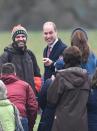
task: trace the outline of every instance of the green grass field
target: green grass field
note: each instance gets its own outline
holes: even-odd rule
[[[43,69],[44,69],[42,61],[42,58],[43,50],[46,45],[46,44],[43,39],[42,32],[29,32],[28,35],[28,40],[27,44],[29,49],[30,49],[35,53],[37,60],[38,63],[41,71],[41,74],[43,74]],[[97,54],[97,31],[95,30],[89,30],[88,33],[89,40],[89,44],[91,49],[92,50],[96,53],[94,54]],[[0,55],[3,51],[4,47],[11,43],[11,36],[10,32],[1,32],[0,35]],[[59,31],[59,36],[63,41],[64,42],[69,45],[70,45],[70,42],[71,30],[66,30],[64,31]],[[39,122],[40,116],[38,115],[34,130],[35,131],[37,131],[37,127]]]

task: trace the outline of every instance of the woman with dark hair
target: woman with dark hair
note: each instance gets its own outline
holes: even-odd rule
[[[71,37],[71,46],[75,45],[76,46],[79,48],[82,54],[82,62],[81,64],[82,68],[83,68],[87,70],[90,77],[93,78],[92,81],[92,86],[91,90],[89,94],[88,104],[87,105],[88,121],[88,125],[89,131],[96,131],[97,129],[97,89],[94,87],[97,87],[97,72],[96,68],[97,64],[97,59],[93,52],[90,51],[88,43],[88,38],[87,34],[85,30],[81,28],[75,28],[77,29],[73,30]]]
[[[88,131],[97,131],[97,69],[96,72],[93,77],[92,82],[92,87],[89,95],[87,107],[88,113]]]
[[[97,63],[97,59],[93,52],[91,52],[88,44],[88,39],[87,32],[82,28],[77,28],[73,30],[71,37],[71,46],[77,46],[80,50],[82,54],[82,58],[81,67],[87,70],[89,75],[90,75],[91,79],[92,78],[96,70]]]
[[[82,69],[80,66],[82,57],[81,56],[81,52],[78,47],[74,46],[72,46],[70,47],[65,49],[63,53],[63,59],[65,62],[65,69],[61,70],[56,74],[56,78],[48,89],[47,96],[47,103],[49,103],[51,105],[56,107],[56,109],[53,122],[52,129],[51,131],[88,131],[87,118],[87,111],[86,104],[87,104],[90,87],[90,80],[88,75],[86,69]]]

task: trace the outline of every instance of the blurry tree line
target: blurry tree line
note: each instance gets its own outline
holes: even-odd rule
[[[89,28],[97,28],[97,0],[0,0],[0,30],[9,30],[16,24],[17,24],[21,23],[23,25],[28,29],[34,30],[38,30],[42,29],[42,26],[45,21],[54,21],[59,29],[65,29],[72,28],[76,26],[81,26]]]

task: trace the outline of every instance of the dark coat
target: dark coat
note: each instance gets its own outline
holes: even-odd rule
[[[51,105],[47,104],[47,91],[50,86],[52,83],[53,82],[52,79],[47,79],[45,83],[43,85],[38,97],[39,106],[41,107],[42,111],[42,113],[38,128],[38,131],[51,131],[51,129],[54,117],[55,109],[56,108]]]
[[[87,108],[88,116],[88,125],[89,131],[97,131],[97,87],[93,88],[95,87],[93,87],[90,92],[88,100]]]
[[[35,55],[30,51],[30,54],[32,54],[32,56],[30,56],[27,49],[26,49],[23,51],[17,49],[12,46],[8,47],[7,46],[4,50],[4,52],[0,57],[0,66],[2,66],[2,64],[9,62],[13,63],[15,65],[16,69],[16,73],[19,78],[29,83],[32,87],[35,92],[36,92],[34,82],[34,76],[39,76],[40,78],[40,72],[36,59]]]
[[[50,79],[47,79],[46,81],[42,86],[41,90],[38,95],[38,101],[39,105],[43,111],[44,111],[47,104],[47,91],[52,82],[52,81],[51,77]]]
[[[48,103],[56,106],[56,110],[54,119],[52,129],[52,131],[88,131],[87,118],[87,110],[86,106],[88,99],[89,92],[90,86],[90,82],[87,73],[88,72],[84,69],[79,68],[81,67],[70,67],[72,68],[65,69],[57,73],[55,80],[49,88],[48,91],[47,97],[47,101]]]
[[[51,52],[49,57],[53,62],[53,64],[49,66],[44,66],[44,81],[52,76],[52,74],[56,73],[55,72],[54,61],[55,63],[57,59],[58,61],[59,56],[62,55],[63,50],[67,47],[60,39],[58,41],[54,46]],[[48,46],[44,49],[43,56],[43,57],[47,57],[47,54]]]

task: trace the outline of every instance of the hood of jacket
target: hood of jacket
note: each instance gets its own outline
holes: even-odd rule
[[[3,100],[0,100],[0,106],[5,106],[12,105],[12,103],[7,99]]]
[[[84,86],[87,80],[88,82],[89,80],[89,78],[86,70],[79,67],[72,67],[62,70],[60,70],[59,73],[61,77],[62,80],[63,78],[63,82],[65,83],[63,83],[67,88],[68,89],[80,88],[81,86],[81,90],[83,88],[89,89],[89,87],[85,86]]]
[[[13,83],[17,81],[18,79],[15,75],[11,74],[12,75],[2,75],[0,78],[5,84],[5,85]]]

